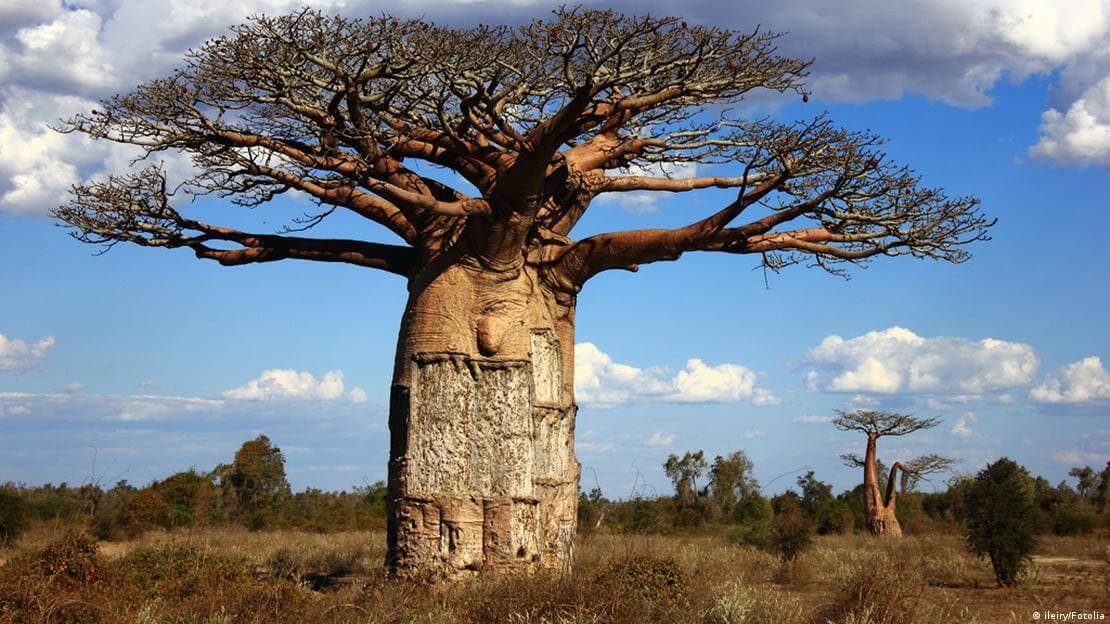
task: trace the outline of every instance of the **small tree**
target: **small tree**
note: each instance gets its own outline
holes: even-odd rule
[[[741,501],[759,493],[759,486],[752,474],[753,464],[743,451],[737,451],[725,456],[716,456],[710,471],[711,480],[709,488],[712,497],[725,519],[730,520],[737,519]]]
[[[1075,467],[1069,470],[1068,475],[1077,479],[1076,492],[1085,499],[1092,499],[1097,491],[1097,485],[1098,475],[1091,466]]]
[[[697,480],[705,473],[707,466],[704,456],[704,451],[694,452],[686,452],[681,458],[673,454],[669,455],[664,465],[665,474],[670,478],[674,486],[676,498],[680,505],[686,506],[693,505],[700,493],[697,487]]]
[[[796,481],[801,491],[801,507],[814,526],[818,534],[838,533],[843,532],[848,526],[850,522],[850,513],[846,503],[837,500],[832,493],[832,485],[816,479],[814,471],[810,470],[804,476],[798,477]]]
[[[967,539],[972,551],[978,555],[989,557],[999,586],[1012,586],[1016,584],[1018,575],[1034,548],[1035,510],[1031,480],[1027,471],[1011,459],[1002,458],[980,471],[967,493],[966,516]]]
[[[902,533],[896,514],[896,496],[895,491],[897,472],[909,473],[917,478],[926,473],[949,469],[954,460],[935,455],[923,456],[905,463],[895,462],[891,467],[884,494],[881,488],[876,455],[877,440],[884,436],[900,436],[937,426],[940,421],[935,418],[918,418],[910,415],[874,410],[859,410],[854,412],[838,411],[838,415],[833,421],[834,426],[843,431],[860,431],[867,435],[866,455],[861,459],[855,454],[841,455],[846,464],[864,469],[864,494],[865,522],[870,532],[877,535],[900,537]],[[910,486],[910,480],[905,478],[902,482],[903,489]]]
[[[812,541],[812,526],[796,497],[781,497],[772,524],[772,543],[773,549],[780,557],[784,564],[793,561],[805,550],[809,547]]]
[[[262,527],[267,515],[289,496],[290,490],[284,470],[284,457],[280,449],[272,444],[267,436],[261,435],[256,439],[245,442],[236,454],[232,464],[218,466],[215,471],[225,497],[228,501],[236,518],[247,522],[253,527]]]
[[[1099,481],[1095,496],[1095,505],[1101,513],[1110,502],[1110,462],[1109,460],[1099,476]]]

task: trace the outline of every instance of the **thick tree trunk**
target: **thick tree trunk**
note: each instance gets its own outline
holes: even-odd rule
[[[900,464],[895,464],[892,468],[888,481],[887,493],[885,499],[880,489],[878,479],[876,451],[877,435],[868,435],[864,464],[865,523],[868,529],[872,534],[886,537],[901,537],[902,533],[900,525],[896,515],[896,497],[893,492],[893,484],[896,476],[895,472]]]
[[[533,266],[497,271],[444,253],[411,281],[409,300],[400,330],[390,409],[391,446],[389,472],[388,565],[397,576],[454,578],[479,573],[527,573],[543,568],[569,568],[577,509],[578,463],[574,456],[573,433],[576,408],[573,398],[574,301],[559,298],[541,282]]]

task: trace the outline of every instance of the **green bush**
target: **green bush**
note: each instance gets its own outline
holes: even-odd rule
[[[30,510],[26,501],[14,487],[4,486],[0,488],[0,546],[10,546],[26,530],[29,520]]]
[[[120,578],[146,596],[179,599],[204,591],[206,587],[213,585],[229,585],[248,579],[248,567],[244,561],[207,552],[195,547],[184,547],[172,545],[133,550],[112,565]]]
[[[1002,586],[1017,585],[1020,574],[1035,546],[1034,532],[1036,520],[1032,483],[1027,471],[1012,460],[1003,457],[979,472],[967,493],[965,513],[968,542],[973,552],[990,559],[998,583]]]

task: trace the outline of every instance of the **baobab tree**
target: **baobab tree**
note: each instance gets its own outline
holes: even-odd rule
[[[407,281],[408,301],[400,326],[390,403],[388,562],[397,574],[525,571],[568,564],[575,527],[579,466],[574,454],[573,358],[575,305],[583,284],[601,272],[668,260],[696,251],[751,255],[771,270],[803,262],[835,273],[879,255],[965,261],[967,244],[985,239],[990,222],[971,197],[950,197],[884,157],[879,136],[839,129],[825,116],[793,124],[741,117],[732,107],[755,89],[808,98],[802,81],[809,62],[775,54],[776,34],[691,25],[679,19],[560,8],[550,18],[516,26],[441,27],[420,19],[345,19],[308,10],[281,17],[258,17],[189,53],[182,68],[66,121],[61,130],[141,147],[148,154],[172,150],[191,156],[194,173],[172,181],[158,166],[132,170],[74,188],[70,202],[53,213],[82,241],[110,246],[121,242],[186,251],[229,267],[291,259],[347,263],[394,273]],[[617,231],[573,239],[572,230],[600,194],[653,191],[683,194],[701,189],[728,189],[731,199],[706,214],[692,214],[684,227]],[[202,220],[179,199],[206,194],[255,211],[293,190],[320,207],[277,232],[230,227]],[[313,237],[310,228],[344,211],[381,226],[383,239]]]
[[[857,431],[865,433],[867,437],[865,454],[862,459],[856,454],[850,453],[840,456],[847,465],[864,469],[864,509],[866,526],[871,533],[884,536],[897,537],[902,535],[900,524],[896,516],[897,488],[900,483],[901,494],[911,490],[924,475],[948,470],[955,463],[954,459],[934,454],[924,455],[903,463],[896,461],[891,465],[884,493],[880,483],[877,453],[877,439],[886,436],[901,436],[937,426],[941,420],[934,418],[922,418],[890,412],[871,410],[858,410],[854,412],[838,411],[838,416],[832,420],[835,427],[842,431]]]

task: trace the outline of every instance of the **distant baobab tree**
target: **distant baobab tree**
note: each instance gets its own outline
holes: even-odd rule
[[[582,286],[604,270],[636,268],[698,251],[751,255],[771,270],[802,262],[836,273],[875,256],[907,256],[962,262],[969,243],[984,240],[992,222],[978,210],[978,200],[922,186],[912,171],[888,162],[875,135],[838,129],[825,116],[793,124],[740,117],[730,109],[752,90],[767,90],[807,97],[802,81],[809,62],[776,55],[776,34],[691,25],[678,18],[624,15],[604,10],[559,9],[550,18],[516,26],[442,27],[421,19],[348,19],[306,10],[282,17],[259,16],[189,53],[182,68],[66,121],[61,129],[157,152],[179,151],[191,156],[196,175],[171,181],[159,167],[123,172],[73,189],[71,200],[53,213],[83,242],[182,249],[229,266],[294,259],[347,263],[390,272],[403,277],[409,290],[396,353],[390,409],[388,563],[397,575],[513,572],[568,566],[575,527],[579,465],[574,454],[573,352],[575,307]],[[682,227],[627,230],[572,239],[572,230],[600,194],[648,191],[682,194],[700,189],[728,189],[731,199],[702,215],[689,203],[690,223]],[[316,200],[320,208],[277,232],[217,225],[189,214],[180,198],[207,195],[258,210],[290,190]],[[312,237],[310,229],[338,212],[352,213],[382,227],[383,243],[363,239],[371,230],[351,231],[351,238]]]
[[[859,431],[865,433],[867,437],[865,456],[861,459],[856,453],[849,453],[841,456],[846,465],[864,469],[864,509],[866,526],[871,533],[884,536],[899,537],[903,534],[896,514],[897,488],[904,494],[912,489],[925,475],[949,470],[955,463],[954,459],[934,454],[924,455],[905,462],[894,462],[891,466],[884,494],[881,489],[877,453],[877,439],[886,436],[901,436],[938,425],[940,421],[934,418],[922,418],[890,412],[867,410],[859,410],[854,412],[838,411],[838,416],[831,421],[841,431]]]

